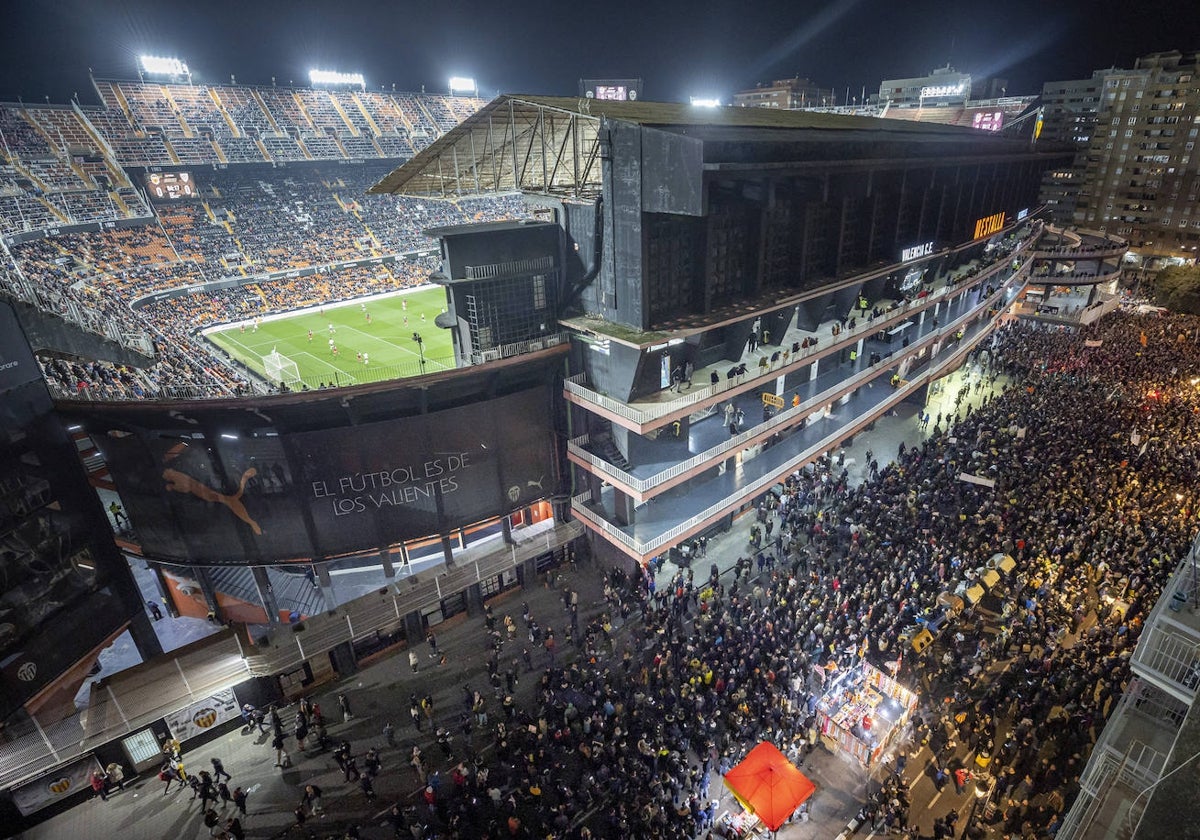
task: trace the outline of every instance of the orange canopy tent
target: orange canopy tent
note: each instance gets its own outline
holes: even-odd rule
[[[808,799],[815,790],[815,785],[771,743],[762,742],[753,749],[744,760],[725,774],[724,782],[742,806],[759,817],[769,830],[775,831],[790,817],[797,807]]]

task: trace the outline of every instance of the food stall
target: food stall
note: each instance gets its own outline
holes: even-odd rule
[[[879,669],[865,661],[852,669],[842,672],[832,680],[817,706],[818,727],[825,742],[832,749],[850,755],[866,767],[871,767],[908,719],[916,705],[916,694]]]

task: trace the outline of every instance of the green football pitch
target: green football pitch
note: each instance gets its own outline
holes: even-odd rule
[[[354,301],[305,310],[290,316],[261,320],[255,329],[253,321],[225,326],[205,336],[222,351],[266,378],[263,357],[275,351],[296,364],[301,382],[314,390],[322,385],[344,386],[421,375],[420,351],[413,333],[422,336],[426,373],[454,368],[452,340],[448,331],[435,326],[433,321],[445,306],[445,290],[439,287],[409,292],[362,302]],[[331,338],[338,351],[335,355],[330,345]]]

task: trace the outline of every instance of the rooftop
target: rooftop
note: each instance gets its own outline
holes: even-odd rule
[[[599,193],[601,173],[600,126],[602,120],[630,123],[690,135],[714,142],[777,143],[801,139],[794,132],[805,131],[804,141],[833,143],[848,137],[878,141],[961,143],[964,152],[1011,151],[1013,141],[962,127],[819,112],[732,107],[712,108],[675,103],[615,101],[583,98],[508,94],[497,97],[376,184],[369,192],[451,199],[494,192],[521,191],[568,197],[591,197]],[[805,160],[821,157],[805,151]]]

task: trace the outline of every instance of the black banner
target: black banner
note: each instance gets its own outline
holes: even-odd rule
[[[551,490],[551,433],[544,392],[533,392],[544,399],[535,401],[527,392],[433,414],[342,429],[289,435],[287,439],[314,528],[319,554],[334,554],[426,536],[494,516],[540,498]]]
[[[539,388],[438,412],[354,426],[293,433],[258,430],[162,434],[152,431],[109,431],[101,447],[145,554],[160,559],[209,564],[278,562],[354,552],[441,533],[518,508],[553,492],[553,443],[547,390]]]

